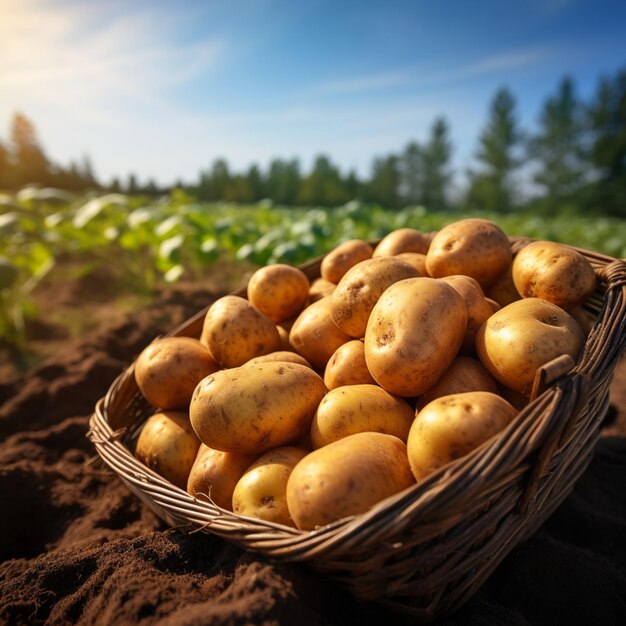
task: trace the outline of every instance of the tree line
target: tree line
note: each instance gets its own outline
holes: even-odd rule
[[[449,124],[442,116],[434,120],[425,142],[410,141],[397,153],[374,158],[369,177],[359,177],[355,171],[343,173],[328,155],[319,155],[308,172],[303,172],[298,159],[273,159],[265,170],[255,163],[243,172],[232,172],[225,159],[217,159],[191,183],[179,181],[175,184],[203,201],[255,202],[267,198],[284,205],[337,206],[355,198],[393,209],[418,203],[433,210],[456,208],[479,209],[506,212],[529,206],[549,212],[565,208],[626,216],[626,72],[625,68],[601,80],[589,102],[581,101],[572,78],[565,77],[543,103],[536,130],[529,132],[521,127],[514,95],[505,87],[498,90],[491,100],[485,124],[479,135],[472,168],[465,172],[467,183],[458,193],[451,193],[452,184],[457,174],[451,166],[453,147]],[[33,182],[74,190],[97,187],[134,194],[139,193],[153,195],[167,191],[152,181],[142,185],[132,173],[125,182],[115,178],[108,186],[96,181],[88,157],[65,168],[52,163],[41,148],[32,123],[18,112],[13,118],[9,145],[0,144],[0,189],[14,189]]]

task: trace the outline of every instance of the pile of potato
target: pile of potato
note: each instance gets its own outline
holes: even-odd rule
[[[147,420],[136,444],[136,457],[176,485],[238,514],[308,530],[365,511],[385,497],[398,493],[449,462],[462,457],[506,427],[526,403],[537,369],[563,353],[577,358],[593,321],[581,306],[595,288],[596,275],[586,258],[567,247],[547,241],[531,243],[513,257],[508,239],[495,223],[481,219],[465,219],[446,226],[432,238],[410,228],[393,231],[374,248],[359,239],[341,244],[323,259],[320,278],[312,283],[300,269],[280,264],[260,268],[249,281],[247,299],[231,295],[220,298],[208,309],[200,339],[174,337],[159,339],[146,348],[135,363],[135,377],[140,391],[159,412]]]

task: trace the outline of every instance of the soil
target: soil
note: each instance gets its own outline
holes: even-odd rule
[[[154,337],[168,330],[211,302],[218,295],[210,286],[173,288],[140,314],[102,309],[98,325],[79,340],[41,326],[39,341],[48,342],[50,356],[30,371],[0,384],[0,624],[146,624],[173,625],[294,624],[299,626],[397,623],[398,617],[379,607],[357,602],[320,576],[299,565],[270,563],[214,537],[168,529],[99,461],[86,437],[88,420],[96,401],[104,395],[113,380]],[[591,465],[566,501],[536,534],[516,548],[503,562],[479,593],[444,624],[626,624],[626,371],[626,362],[619,364],[612,390],[612,408]]]

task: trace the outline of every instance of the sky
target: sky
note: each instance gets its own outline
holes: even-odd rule
[[[409,140],[426,141],[435,117],[444,116],[449,123],[454,147],[453,165],[460,174],[470,165],[495,90],[506,85],[517,99],[519,122],[530,132],[536,126],[541,107],[566,73],[574,78],[580,97],[590,99],[600,77],[626,67],[626,2],[615,0],[417,0],[409,1],[271,0],[175,1],[139,0],[0,0],[0,141],[8,139],[11,115],[18,110],[33,121],[49,158],[64,165],[88,153],[101,181],[135,172],[143,183],[150,177],[165,185],[180,179],[191,182],[218,157],[226,157],[232,169],[239,172],[254,162],[266,167],[272,157],[299,158],[305,172],[319,153],[327,153],[344,172],[354,168],[362,177],[369,174],[373,157],[400,152]]]

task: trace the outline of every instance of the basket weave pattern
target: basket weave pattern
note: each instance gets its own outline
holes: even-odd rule
[[[557,359],[541,371],[536,380],[535,397],[505,430],[465,457],[451,463],[405,491],[383,501],[368,512],[313,531],[302,531],[234,514],[184,492],[142,464],[131,454],[132,444],[144,420],[155,411],[138,392],[132,366],[115,381],[91,418],[89,436],[100,456],[138,497],[169,524],[211,533],[273,559],[303,562],[330,577],[359,598],[378,602],[425,622],[453,611],[470,598],[512,548],[535,531],[571,491],[574,484],[589,463],[608,403],[608,391],[616,363],[626,347],[626,263],[578,248],[592,264],[598,276],[598,288],[587,305],[599,316],[575,368],[571,359]],[[169,334],[199,337],[206,309]],[[320,259],[301,267],[311,279],[319,276]],[[529,242],[526,238],[510,238],[514,252]]]

